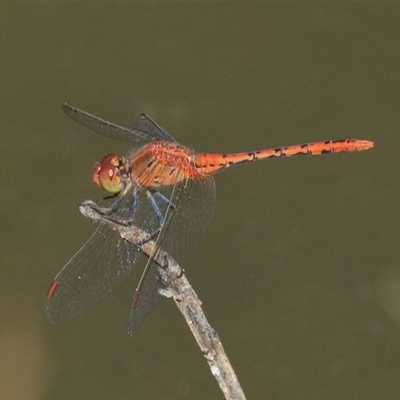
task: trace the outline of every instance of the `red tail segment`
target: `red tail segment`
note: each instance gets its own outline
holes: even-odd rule
[[[368,150],[374,146],[373,142],[365,140],[348,139],[338,140],[301,144],[285,147],[281,147],[263,150],[231,154],[200,154],[194,158],[195,169],[202,174],[211,174],[217,172],[222,169],[237,164],[247,162],[252,162],[258,160],[306,155],[318,155],[334,153],[352,152]]]

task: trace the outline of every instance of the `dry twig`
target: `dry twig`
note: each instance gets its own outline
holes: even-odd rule
[[[243,400],[245,396],[235,374],[216,331],[211,327],[206,318],[201,307],[201,302],[186,277],[182,269],[170,255],[162,250],[154,241],[144,241],[149,235],[132,224],[111,215],[107,215],[107,209],[102,208],[90,200],[81,204],[79,208],[83,215],[96,222],[109,225],[114,230],[118,232],[122,238],[138,247],[138,249],[157,264],[159,277],[165,288],[162,294],[173,298],[175,302],[185,319],[210,367],[211,372],[217,381],[226,399],[233,400]]]

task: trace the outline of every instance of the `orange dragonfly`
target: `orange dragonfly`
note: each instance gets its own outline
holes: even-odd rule
[[[104,120],[67,104],[63,104],[62,108],[69,117],[91,129],[110,138],[141,144],[141,148],[125,158],[115,154],[107,155],[93,167],[92,178],[96,184],[110,193],[103,201],[109,215],[130,222],[148,234],[149,240],[153,240],[179,262],[185,260],[197,245],[209,224],[213,214],[216,189],[213,174],[236,164],[260,160],[305,155],[318,155],[369,150],[374,145],[372,141],[352,139],[334,140],[232,154],[196,154],[178,142],[147,115],[141,113],[136,129],[121,126]],[[129,275],[138,260],[140,253],[138,248],[122,239],[117,232],[100,222],[95,232],[55,277],[48,291],[46,301],[46,312],[52,323],[65,322],[95,305]],[[128,333],[133,334],[156,300],[162,285],[157,277],[157,267],[149,259],[134,294],[128,321]]]

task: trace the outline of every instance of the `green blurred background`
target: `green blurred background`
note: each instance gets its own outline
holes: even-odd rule
[[[244,151],[328,139],[355,138],[375,140],[375,149],[364,153],[279,160],[235,167],[216,176],[218,190],[216,214],[203,242],[184,269],[202,300],[206,314],[220,336],[248,399],[396,399],[400,397],[400,313],[399,136],[400,5],[395,3],[85,3],[4,3],[0,5],[0,94],[1,175],[0,362],[0,399],[218,399],[223,397],[181,316],[171,300],[162,299],[133,338],[125,335],[126,323],[135,282],[134,275],[96,308],[65,325],[52,326],[44,314],[44,296],[54,276],[95,229],[78,211],[77,204],[86,199],[97,199],[103,194],[91,183],[90,174],[93,163],[109,152],[126,153],[130,145],[108,140],[69,120],[59,107],[64,101],[114,122],[134,126],[140,112],[146,112],[184,144],[199,151],[218,152]]]

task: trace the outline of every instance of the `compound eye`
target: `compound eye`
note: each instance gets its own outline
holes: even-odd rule
[[[110,154],[102,158],[101,162],[95,164],[92,170],[92,178],[93,182],[105,190],[109,192],[114,194],[120,192],[122,189],[123,185],[119,169],[123,165],[123,161],[121,157],[115,154]]]
[[[93,167],[92,172],[92,180],[96,185],[100,186],[99,176],[100,170],[101,168],[100,163],[96,163]]]

